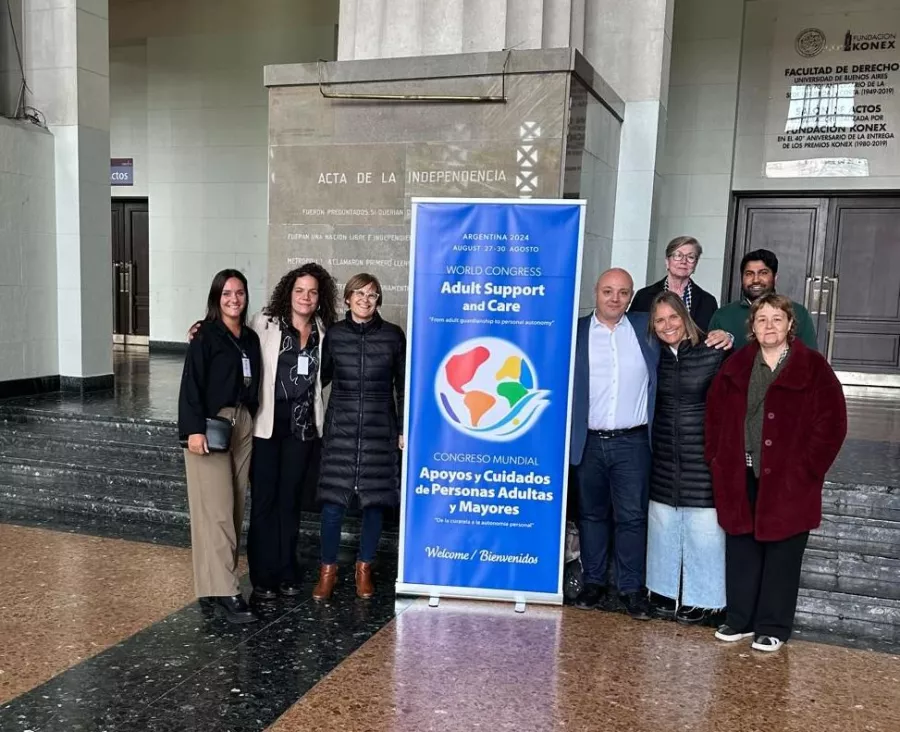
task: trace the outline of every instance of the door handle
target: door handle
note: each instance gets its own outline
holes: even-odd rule
[[[123,263],[124,267],[125,285],[123,291],[126,295],[127,301],[128,323],[128,334],[134,335],[134,313],[135,299],[132,285],[133,281],[133,262],[129,261]]]
[[[838,276],[828,278],[832,284],[830,289],[829,320],[826,345],[826,358],[829,364],[832,362],[835,334],[836,315],[838,303],[838,292],[839,280]]]
[[[820,284],[823,278],[820,276],[811,276],[806,278],[805,292],[803,304],[812,315],[820,315],[820,311],[822,291],[821,285],[817,288],[814,286]]]

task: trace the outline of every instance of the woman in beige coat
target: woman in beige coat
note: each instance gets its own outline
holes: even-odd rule
[[[326,329],[334,323],[336,308],[336,286],[330,274],[318,264],[308,263],[285,274],[276,286],[266,307],[252,318],[250,325],[259,336],[263,363],[259,411],[255,418],[251,475],[251,509],[248,542],[248,560],[254,601],[273,600],[277,595],[294,596],[298,594],[300,577],[296,554],[299,529],[302,487],[312,460],[315,442],[321,437],[324,418],[324,408],[320,375],[322,342]]]

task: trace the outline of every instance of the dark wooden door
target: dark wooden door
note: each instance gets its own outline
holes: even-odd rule
[[[125,295],[124,286],[124,276],[122,267],[126,254],[124,239],[124,204],[113,201],[111,208],[111,237],[113,280],[113,334],[124,335],[128,328],[128,299]]]
[[[148,205],[146,201],[113,200],[111,206],[111,236],[113,264],[114,333],[124,335],[149,336],[149,250]]]
[[[900,375],[900,198],[862,197],[843,197],[832,199],[829,220],[826,265],[827,287],[822,309],[828,321],[828,339],[826,351],[836,370]]]
[[[806,306],[816,323],[820,339],[820,348],[824,349],[826,325],[819,303],[827,289],[823,274],[829,205],[828,198],[803,198],[768,197],[764,198],[740,198],[737,203],[735,243],[731,265],[731,278],[725,302],[741,298],[741,274],[738,270],[741,259],[746,252],[761,248],[773,251],[780,261],[775,290]]]

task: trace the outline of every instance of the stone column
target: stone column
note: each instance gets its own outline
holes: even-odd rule
[[[612,258],[612,265],[626,268],[634,276],[636,287],[642,287],[652,266],[648,253],[655,250],[658,203],[662,189],[661,162],[667,112],[674,0],[587,0],[585,12],[584,54],[626,103],[620,150]]]
[[[55,139],[55,173],[59,346],[59,364],[63,388],[100,388],[112,385],[112,304],[109,169],[109,77],[108,0],[25,0],[25,32],[24,47],[26,76],[31,92],[26,101],[42,116]]]
[[[574,47],[581,49],[583,44],[585,5],[595,0],[340,0],[338,60],[348,60],[449,54],[501,50],[505,48],[528,49]]]
[[[649,253],[656,243],[657,202],[661,194],[660,158],[665,135],[674,0],[453,0],[341,0],[338,60],[346,60],[522,49],[577,47],[626,104],[618,170],[614,238],[610,261],[631,271],[638,286],[642,286],[648,277]]]

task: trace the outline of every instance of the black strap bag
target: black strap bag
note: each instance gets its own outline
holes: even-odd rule
[[[216,416],[206,418],[206,434],[208,449],[210,453],[217,452],[227,452],[230,450],[233,431],[235,421],[234,417],[230,418]],[[188,449],[188,438],[180,439],[181,448]],[[237,412],[237,408],[235,408],[235,415]]]

